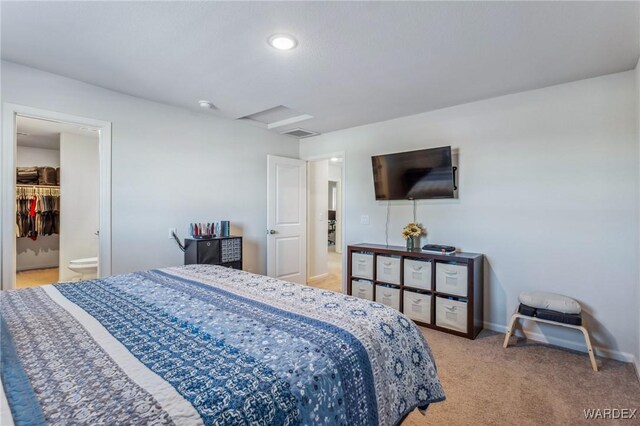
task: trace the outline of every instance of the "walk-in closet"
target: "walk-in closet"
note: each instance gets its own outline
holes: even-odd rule
[[[27,117],[18,117],[16,140],[16,182],[15,199],[16,221],[16,287],[20,288],[96,277],[98,262],[98,189],[99,185],[98,164],[98,136],[95,131],[65,123],[59,123]]]

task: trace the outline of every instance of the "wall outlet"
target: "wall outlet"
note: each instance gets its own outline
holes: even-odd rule
[[[369,225],[369,215],[361,215],[361,217],[360,221],[362,225]]]
[[[173,239],[173,233],[176,233],[177,236],[177,229],[175,228],[169,228],[169,233],[168,235],[169,239]]]

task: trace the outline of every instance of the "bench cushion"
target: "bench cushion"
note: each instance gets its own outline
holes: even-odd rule
[[[520,294],[519,299],[520,303],[538,309],[544,309],[569,314],[580,314],[581,308],[579,304],[576,300],[569,297],[553,293],[545,292],[526,292]]]
[[[569,314],[550,310],[540,309],[534,308],[520,303],[518,310],[520,314],[561,323],[569,324],[578,326],[582,325],[582,321],[581,314]]]

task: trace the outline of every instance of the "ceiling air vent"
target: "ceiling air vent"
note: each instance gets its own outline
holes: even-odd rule
[[[282,132],[281,133],[281,134],[298,138],[305,138],[317,135],[321,133],[312,131],[299,128],[295,128],[297,129],[292,129]]]
[[[271,108],[245,116],[239,118],[239,119],[251,122],[262,126],[266,126],[267,130],[289,125],[313,118],[313,116],[306,114],[302,114],[292,109],[285,106],[280,105],[275,107]]]

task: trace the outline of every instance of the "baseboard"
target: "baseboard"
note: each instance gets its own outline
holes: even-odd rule
[[[34,265],[28,265],[20,268],[16,268],[16,272],[21,272],[35,270],[44,269],[59,268],[59,264],[55,262],[55,264]]]
[[[530,340],[542,343],[561,347],[580,352],[587,353],[586,346],[583,341],[572,341],[546,336],[540,333],[527,331],[526,336],[521,330],[516,329],[513,334],[518,337],[524,337]],[[634,355],[626,352],[618,351],[594,346],[594,351],[596,356],[613,359],[624,362],[633,363],[638,370],[638,363]],[[507,326],[488,322],[484,322],[484,328],[501,333],[506,333]]]
[[[310,277],[306,280],[309,281],[307,282],[317,280],[328,277],[329,275],[328,271],[327,273],[321,274],[316,276]]]

